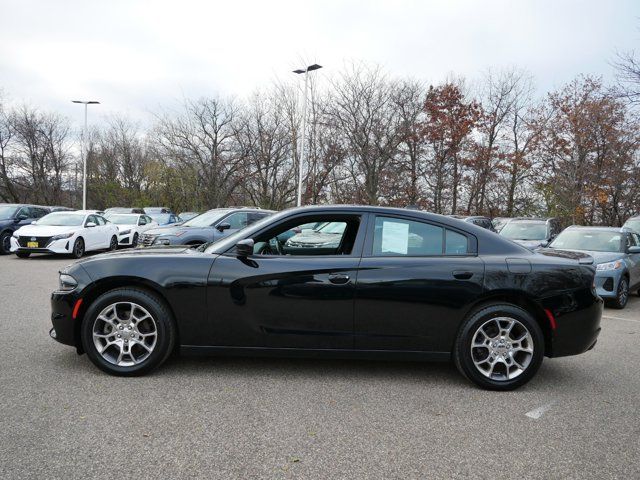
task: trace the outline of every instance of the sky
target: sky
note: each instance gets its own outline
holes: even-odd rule
[[[90,122],[99,123],[113,114],[126,115],[142,123],[153,121],[153,112],[177,106],[182,99],[218,95],[243,97],[276,81],[297,81],[293,70],[315,62],[325,67],[314,73],[320,85],[336,74],[351,60],[381,65],[392,76],[407,76],[435,84],[457,74],[474,81],[489,69],[524,68],[533,74],[538,93],[561,87],[579,74],[600,75],[607,81],[613,81],[615,54],[640,48],[640,0],[493,0],[297,1],[93,0],[0,0],[0,88],[12,102],[22,102],[68,116],[75,125],[82,121],[81,107],[70,103],[72,99],[99,100],[102,105],[91,107]]]

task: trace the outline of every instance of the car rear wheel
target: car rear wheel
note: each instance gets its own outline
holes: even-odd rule
[[[0,254],[5,255],[3,254],[8,254],[10,253],[11,243],[10,245],[11,232],[3,232],[0,236]]]
[[[463,324],[454,345],[454,362],[461,373],[480,387],[491,390],[512,390],[528,382],[535,374],[541,365],[544,354],[544,337],[539,325],[528,312],[514,305],[501,303],[483,306],[469,315]]]
[[[134,376],[146,374],[161,365],[169,356],[175,343],[176,331],[171,314],[161,299],[152,293],[134,288],[120,288],[105,293],[92,303],[85,315],[82,325],[82,342],[84,350],[95,365],[102,370],[113,375],[124,376]]]
[[[84,255],[85,251],[85,247],[84,242],[82,238],[78,238],[74,243],[72,254],[73,257],[78,259],[82,257]]]
[[[629,283],[627,277],[622,277],[618,284],[618,288],[616,292],[616,297],[610,301],[610,306],[617,309],[624,309],[628,301],[629,295]]]

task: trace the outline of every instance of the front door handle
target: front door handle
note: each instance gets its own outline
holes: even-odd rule
[[[334,284],[345,284],[349,282],[350,278],[348,275],[340,274],[330,274],[329,277],[329,281]]]
[[[467,271],[453,271],[452,273],[454,278],[462,280],[466,280],[471,278],[473,276],[473,272]]]

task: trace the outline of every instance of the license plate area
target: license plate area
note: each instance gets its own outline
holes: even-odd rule
[[[37,248],[39,247],[39,243],[36,241],[37,242],[33,242],[29,241],[31,242],[27,242],[27,247],[30,248]]]

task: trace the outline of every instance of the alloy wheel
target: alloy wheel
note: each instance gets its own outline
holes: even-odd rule
[[[512,380],[522,374],[527,368],[533,359],[534,345],[531,333],[520,321],[510,317],[497,317],[484,322],[474,333],[471,345],[471,356],[476,369],[483,375],[491,380],[504,381]]]
[[[94,322],[92,332],[94,344],[99,355],[108,362],[119,367],[128,367],[140,364],[150,356],[156,346],[158,335],[157,325],[151,314],[143,307],[136,303],[130,302],[118,302],[109,305],[101,311]]]

